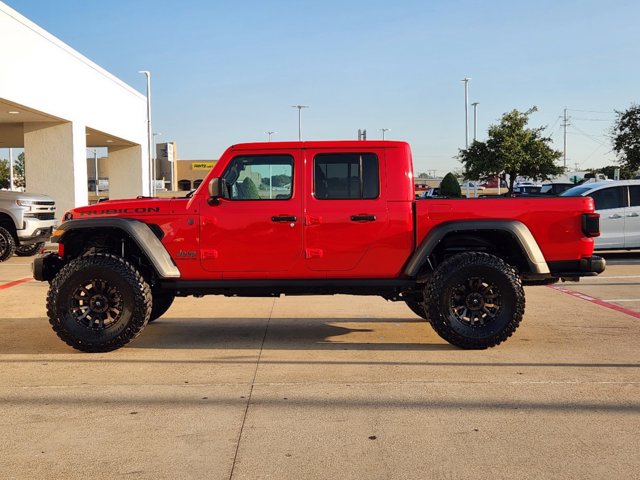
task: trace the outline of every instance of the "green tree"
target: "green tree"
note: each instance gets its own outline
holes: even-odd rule
[[[9,174],[9,161],[6,159],[0,159],[0,188],[4,189],[9,188],[10,175]]]
[[[462,195],[461,189],[457,179],[452,172],[448,172],[442,180],[439,187],[440,189],[440,195],[449,197],[460,198]]]
[[[494,176],[506,181],[507,174],[509,178],[509,192],[513,191],[515,181],[518,176],[529,177],[538,180],[546,180],[563,172],[564,168],[554,164],[561,157],[562,153],[550,147],[551,139],[542,135],[545,127],[531,128],[526,128],[531,114],[537,111],[537,107],[533,107],[525,113],[514,110],[503,115],[499,124],[490,126],[488,132],[488,140],[484,142],[474,141],[468,149],[461,149],[458,157],[464,167],[464,178],[470,180],[484,180]]]
[[[622,165],[609,165],[602,167],[593,169],[589,169],[588,171],[595,174],[597,173],[601,173],[607,176],[607,178],[612,179],[614,178],[616,169],[620,169],[620,180],[630,179],[634,179],[635,172],[626,166]]]
[[[631,172],[637,172],[640,168],[640,105],[633,104],[626,111],[616,111],[616,119],[611,131],[613,148],[618,158],[618,162]]]
[[[18,155],[18,156],[14,163],[14,187],[26,187],[25,157],[24,151]]]

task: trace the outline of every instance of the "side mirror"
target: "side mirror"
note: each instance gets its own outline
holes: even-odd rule
[[[209,193],[210,199],[227,198],[228,196],[228,188],[226,180],[222,178],[213,178],[210,182],[208,186]]]

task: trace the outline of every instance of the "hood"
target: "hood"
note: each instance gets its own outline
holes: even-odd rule
[[[92,205],[80,207],[71,210],[65,214],[65,219],[95,218],[98,217],[134,217],[154,215],[163,215],[175,213],[170,206],[178,200],[174,199],[165,199],[157,198],[141,197],[139,198],[111,200],[97,203]]]
[[[53,200],[51,197],[41,194],[11,191],[0,191],[0,201],[7,200],[5,201],[26,200],[39,201],[52,202]]]

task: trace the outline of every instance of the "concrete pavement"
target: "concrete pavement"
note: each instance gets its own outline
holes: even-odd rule
[[[300,479],[639,478],[640,384],[639,319],[544,287],[527,288],[527,309],[521,328],[506,343],[488,351],[465,351],[449,346],[403,305],[366,297],[285,297],[278,299],[231,299],[219,297],[177,299],[173,307],[128,347],[106,354],[84,354],[70,349],[57,338],[47,323],[44,304],[47,285],[32,281],[1,288],[9,282],[30,276],[26,259],[15,258],[0,265],[0,478],[127,478]]]

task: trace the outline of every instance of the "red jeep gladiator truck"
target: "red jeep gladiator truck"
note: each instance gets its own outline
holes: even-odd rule
[[[66,344],[86,352],[103,352],[120,348],[138,335],[146,325],[166,312],[176,296],[226,295],[231,296],[324,295],[340,294],[375,295],[393,301],[403,301],[418,315],[426,319],[443,339],[462,348],[481,349],[496,346],[512,335],[522,320],[525,304],[523,285],[553,283],[559,279],[574,280],[603,272],[606,262],[593,254],[595,236],[599,235],[599,220],[591,198],[539,198],[415,199],[411,152],[408,143],[393,141],[319,141],[239,144],[228,148],[198,189],[181,199],[142,198],[110,201],[67,211],[51,240],[58,243],[58,252],[46,254],[34,260],[34,278],[51,283],[47,298],[47,313],[54,331]]]

